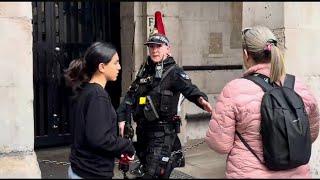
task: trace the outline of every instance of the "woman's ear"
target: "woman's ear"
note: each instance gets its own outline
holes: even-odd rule
[[[98,69],[100,72],[104,72],[105,66],[105,64],[103,63],[99,63],[98,68]]]
[[[248,53],[246,49],[243,49],[244,54],[245,58],[245,60],[248,60],[249,56],[248,57]]]

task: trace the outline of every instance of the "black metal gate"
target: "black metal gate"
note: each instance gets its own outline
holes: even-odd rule
[[[32,2],[33,14],[33,57],[34,61],[33,65],[34,75],[34,101],[35,133],[35,148],[39,148],[49,146],[65,145],[71,143],[70,125],[68,115],[69,100],[70,90],[65,85],[63,74],[63,70],[68,67],[71,60],[83,56],[85,50],[93,41],[102,40],[112,42],[120,52],[120,3],[107,1],[76,1],[62,2]],[[121,94],[121,75],[116,82],[108,83],[106,88],[110,94],[114,106],[118,107]]]

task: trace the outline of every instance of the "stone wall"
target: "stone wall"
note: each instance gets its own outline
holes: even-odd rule
[[[1,96],[0,107],[0,118],[2,122],[0,128],[1,135],[0,138],[0,178],[40,178],[41,174],[33,148],[34,144],[34,129],[33,106],[33,76],[32,31],[32,11],[31,2],[15,2],[9,3],[1,1],[0,6],[0,70],[1,74],[0,83],[0,92]]]
[[[145,58],[146,54],[146,50],[143,44],[145,41],[147,36],[146,21],[146,4],[141,2],[120,2],[120,12],[121,34],[121,48],[122,80],[122,97],[126,93],[131,83],[134,79],[140,66]]]

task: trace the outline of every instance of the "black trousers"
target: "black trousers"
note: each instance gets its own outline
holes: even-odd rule
[[[170,175],[175,167],[180,167],[184,166],[184,158],[182,153],[177,154],[171,158],[171,151],[181,150],[181,143],[177,135],[174,131],[174,129],[163,131],[159,130],[155,130],[145,127],[140,127],[138,126],[136,130],[137,139],[137,143],[135,145],[136,153],[141,163],[144,167],[144,176],[141,178],[162,178],[169,179]]]

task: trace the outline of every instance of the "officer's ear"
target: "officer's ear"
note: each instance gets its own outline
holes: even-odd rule
[[[167,45],[167,55],[170,56],[171,56],[171,46],[169,45]]]

